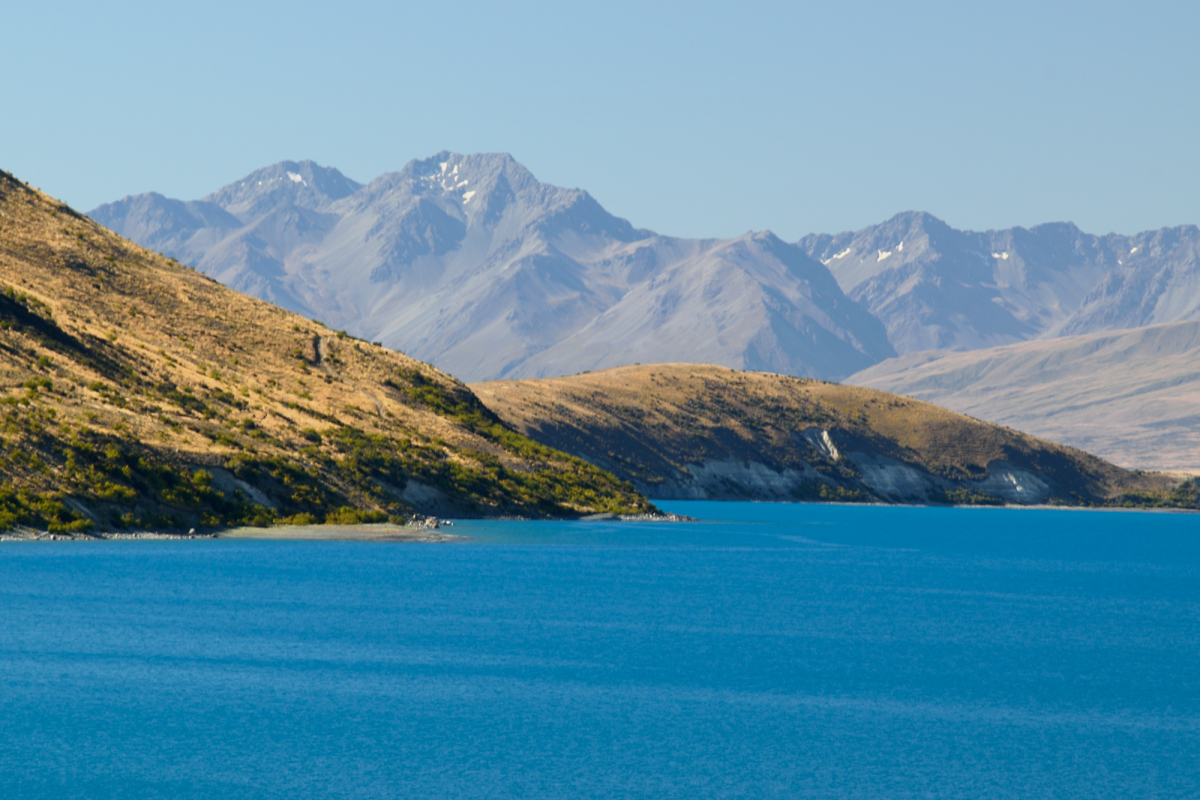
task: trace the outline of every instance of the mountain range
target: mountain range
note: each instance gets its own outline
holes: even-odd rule
[[[95,208],[89,216],[124,236],[187,263],[227,285],[434,363],[466,380],[559,375],[641,361],[691,361],[837,380],[892,356],[928,350],[970,350],[1016,342],[1200,319],[1200,228],[1187,225],[1130,235],[1091,235],[1066,222],[982,232],[958,231],[930,214],[910,211],[859,231],[807,236],[792,245],[765,231],[730,239],[685,239],[655,234],[608,213],[585,191],[545,185],[507,154],[462,155],[443,152],[363,185],[314,162],[279,162],[196,201],[184,202],[149,192]]]
[[[93,210],[89,216],[116,232],[188,264],[231,287],[430,362],[464,379],[554,375],[649,360],[713,361],[732,366],[801,375],[845,376],[895,354],[881,322],[846,296],[826,267],[767,231],[729,239],[680,239],[638,229],[607,212],[587,192],[542,184],[508,155],[438,154],[362,185],[312,162],[283,162],[256,172],[198,201],[182,202],[151,193],[128,198]]]
[[[1083,334],[1200,318],[1200,229],[1190,225],[1130,235],[1088,235],[1069,222],[985,232],[958,231],[927,213],[906,212],[876,226],[838,235],[812,234],[799,241],[800,247],[831,270],[843,290],[885,324],[891,345],[901,354],[927,350],[970,350],[1034,339]]]

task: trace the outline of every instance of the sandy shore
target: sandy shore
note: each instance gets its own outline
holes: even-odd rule
[[[241,527],[216,532],[215,538],[232,539],[296,540],[405,542],[444,542],[462,539],[463,537],[447,533],[440,529],[402,526],[385,523],[357,525],[326,525],[298,526],[284,525],[267,528]]]
[[[447,542],[465,538],[432,527],[420,526],[403,526],[383,524],[351,525],[276,526],[268,528],[242,527],[212,532],[186,534],[143,531],[127,532],[51,533],[28,528],[21,528],[0,533],[0,541],[94,541],[232,539],[335,541],[413,542]]]

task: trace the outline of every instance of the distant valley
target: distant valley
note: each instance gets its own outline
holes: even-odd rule
[[[1075,446],[1130,468],[1196,470],[1200,465],[1200,322],[1182,322],[1135,329],[1025,342],[974,351],[917,353],[884,362],[848,378],[847,382],[912,396],[964,413]]]

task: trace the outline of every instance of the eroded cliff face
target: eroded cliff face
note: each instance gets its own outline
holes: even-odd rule
[[[1051,485],[1032,471],[1001,461],[989,462],[983,478],[953,480],[934,474],[920,466],[876,453],[848,452],[838,460],[842,469],[832,472],[807,463],[781,468],[761,462],[730,459],[685,464],[659,482],[637,482],[635,488],[658,499],[791,501],[798,500],[847,500],[922,504],[955,502],[957,497],[967,502],[993,501],[1020,505],[1041,504],[1052,498]]]

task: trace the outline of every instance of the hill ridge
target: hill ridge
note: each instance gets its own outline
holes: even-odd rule
[[[477,383],[471,387],[489,408],[525,435],[604,467],[653,498],[814,500],[901,503],[1196,507],[1197,486],[1173,476],[1126,471],[1087,453],[969,417],[915,399],[866,388],[697,364],[648,364],[563,377]]]

